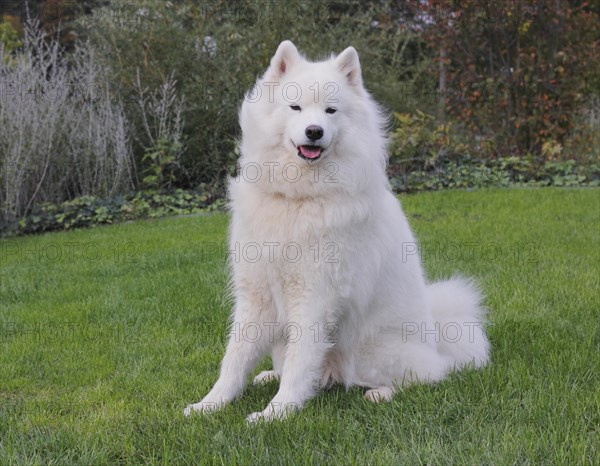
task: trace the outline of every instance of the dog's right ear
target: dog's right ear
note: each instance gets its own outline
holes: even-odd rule
[[[275,54],[271,60],[270,67],[267,74],[270,79],[279,79],[287,72],[288,72],[291,66],[300,59],[300,55],[294,44],[290,40],[286,40],[281,42]]]

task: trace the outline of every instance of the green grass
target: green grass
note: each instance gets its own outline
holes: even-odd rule
[[[224,245],[227,217],[221,214],[165,219],[0,241],[0,465],[45,464],[278,464],[282,463],[435,464],[595,464],[600,456],[600,375],[599,340],[600,189],[543,189],[427,193],[403,198],[403,204],[425,252],[425,266],[430,277],[441,278],[456,272],[476,277],[486,292],[486,305],[491,309],[489,333],[493,349],[492,364],[482,370],[457,373],[436,386],[417,386],[400,392],[390,404],[374,405],[362,399],[363,390],[334,388],[309,402],[305,410],[282,422],[247,427],[244,416],[263,408],[276,391],[276,384],[249,388],[244,396],[225,411],[209,417],[186,418],[181,414],[186,404],[200,399],[215,381],[223,351],[229,306],[225,299]]]

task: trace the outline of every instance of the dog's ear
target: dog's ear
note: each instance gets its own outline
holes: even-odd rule
[[[362,84],[362,80],[361,69],[358,54],[354,47],[350,46],[337,56],[336,61],[337,65],[340,70],[346,77],[351,85],[358,86]]]
[[[282,77],[287,72],[288,72],[291,66],[300,59],[300,55],[294,44],[290,40],[286,40],[281,42],[274,56],[272,57],[268,74],[271,78],[278,79]]]

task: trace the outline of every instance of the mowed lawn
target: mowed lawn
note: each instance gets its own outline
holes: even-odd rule
[[[277,390],[276,384],[249,388],[243,397],[226,410],[208,417],[183,417],[185,404],[199,400],[215,382],[224,348],[230,304],[226,300],[225,239],[228,218],[223,214],[164,219],[0,241],[0,464],[293,464],[597,464],[600,453],[600,189],[518,189],[427,193],[402,197],[403,206],[419,239],[427,272],[433,280],[456,273],[476,277],[486,294],[493,362],[483,370],[461,372],[434,386],[421,385],[402,390],[390,404],[375,405],[362,399],[363,389],[332,388],[308,403],[306,409],[285,421],[247,426],[244,420],[249,413],[263,409]]]

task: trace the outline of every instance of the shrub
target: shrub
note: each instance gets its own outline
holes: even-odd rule
[[[209,181],[224,174],[226,167],[224,160],[233,147],[235,127],[235,109],[218,94],[219,100],[212,97],[206,74],[213,65],[199,46],[190,6],[154,0],[126,3],[111,0],[107,6],[94,9],[90,15],[79,19],[77,25],[80,35],[86,37],[102,51],[100,60],[113,69],[113,89],[125,100],[127,115],[134,128],[134,159],[146,186],[175,184],[190,187],[202,181]],[[152,99],[156,102],[166,84],[169,95],[164,97],[173,101],[168,110],[175,112],[166,117],[177,134],[165,137],[158,114],[151,115]]]
[[[436,158],[454,150],[451,138],[450,127],[450,123],[442,124],[437,123],[434,116],[418,110],[414,113],[394,113],[395,125],[395,129],[391,136],[390,155],[390,161],[415,159]]]
[[[132,105],[127,105],[127,113],[138,134],[144,133],[143,123],[136,97],[136,76],[139,69],[142,87],[154,93],[171,73],[177,82],[176,93],[185,98],[183,135],[186,143],[174,181],[177,186],[192,187],[201,182],[215,183],[234,171],[237,157],[235,147],[239,133],[237,111],[246,91],[250,89],[258,75],[265,70],[280,41],[291,38],[310,58],[322,58],[331,51],[339,52],[350,44],[359,50],[366,83],[377,99],[396,111],[412,111],[417,107],[421,96],[413,92],[417,82],[431,82],[431,76],[428,72],[426,47],[418,32],[399,27],[399,15],[393,2],[317,2],[306,0],[291,2],[258,2],[254,0],[242,0],[235,2],[165,2],[154,0],[140,0],[125,8],[116,0],[107,7],[95,9],[91,15],[78,21],[79,34],[89,38],[103,53],[103,58],[114,70],[117,89]],[[143,170],[148,160],[146,143],[135,144],[136,165]]]
[[[25,216],[18,221],[4,226],[0,226],[0,237],[27,234],[42,233],[52,231],[91,227],[99,225],[116,223],[135,219],[156,218],[172,215],[194,214],[220,208],[222,203],[219,199],[210,196],[203,192],[175,190],[171,192],[159,191],[141,191],[108,198],[100,198],[93,196],[83,196],[58,204],[47,203],[36,206],[31,213]]]
[[[509,157],[501,159],[481,159],[455,155],[451,157],[440,157],[436,159],[421,158],[397,161],[390,166],[390,179],[392,187],[398,192],[412,192],[447,189],[521,186],[538,187],[548,186],[571,187],[600,187],[600,165],[596,164],[578,165],[575,161],[549,162],[539,157]]]
[[[133,188],[134,176],[130,145],[130,131],[122,103],[111,93],[108,81],[111,71],[97,63],[95,50],[87,44],[81,44],[70,57],[64,55],[56,38],[44,36],[37,23],[33,22],[26,25],[22,51],[15,56],[13,62],[7,61],[4,48],[0,47],[0,146],[0,222],[8,222],[24,215],[36,204],[42,202],[60,202],[76,196],[89,195],[108,196]]]
[[[600,41],[597,33],[600,23],[597,10],[586,2],[570,2],[563,0],[548,2],[518,2],[507,0],[486,3],[472,0],[459,3],[446,0],[435,2],[419,2],[419,8],[431,13],[434,25],[428,28],[427,36],[432,50],[439,51],[439,66],[447,75],[447,89],[443,89],[446,106],[450,114],[474,134],[493,141],[496,150],[502,155],[542,154],[549,158],[555,157],[575,127],[577,112],[588,99],[598,96],[600,69]]]
[[[10,55],[14,50],[18,48],[22,45],[18,38],[18,34],[16,30],[12,27],[11,23],[7,22],[0,22],[0,46],[3,50],[5,64],[13,63],[12,62]]]
[[[155,92],[151,93],[142,87],[138,69],[136,84],[138,95],[138,103],[141,116],[145,139],[147,143],[142,161],[144,163],[142,184],[146,188],[170,188],[176,179],[176,170],[181,170],[180,157],[184,149],[183,137],[182,133],[184,124],[182,116],[184,99],[178,99],[175,90],[176,82],[171,75]]]

